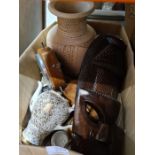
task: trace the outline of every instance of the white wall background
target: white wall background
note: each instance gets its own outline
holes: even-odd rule
[[[45,15],[46,13],[45,21],[46,19],[46,24],[45,25],[46,27],[49,26],[49,25],[57,20],[57,17],[51,13],[48,9],[48,0],[46,2],[46,11]]]

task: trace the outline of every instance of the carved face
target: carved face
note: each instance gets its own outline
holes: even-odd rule
[[[94,93],[91,93],[87,91],[80,89],[77,97],[75,111],[74,117],[73,132],[85,139],[93,138],[100,141],[104,141],[105,142],[107,140],[108,136],[109,125],[114,124],[117,118],[118,112],[119,112],[120,104],[119,102],[113,99],[102,95],[98,95]]]
[[[80,136],[85,140],[91,137],[99,141],[107,141],[110,128],[116,122],[117,116],[119,112],[120,104],[117,100],[118,93],[121,89],[122,84],[125,73],[125,58],[124,60],[126,45],[121,40],[113,36],[109,36],[99,35],[92,43],[89,47],[84,58],[78,80],[78,90],[77,94],[75,110],[74,119],[73,132]]]
[[[124,60],[126,46],[122,41],[117,38],[112,36],[108,36],[100,35],[95,39],[89,47],[86,53],[82,64],[81,69],[78,80],[78,89],[76,97],[73,127],[73,133],[72,148],[75,150],[84,154],[94,155],[95,154],[101,155],[105,154],[108,155],[107,151],[114,150],[114,153],[109,154],[115,154],[116,149],[114,149],[117,143],[120,144],[120,139],[116,135],[117,128],[115,124],[120,108],[120,104],[117,100],[117,96],[121,88],[125,73],[125,58]],[[114,140],[116,143],[113,143]]]

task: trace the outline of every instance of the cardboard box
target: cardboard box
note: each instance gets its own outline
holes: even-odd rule
[[[124,41],[127,45],[126,55],[128,68],[127,69],[127,73],[123,88],[121,94],[119,95],[119,99],[121,100],[123,107],[124,111],[120,113],[120,117],[118,118],[124,118],[118,120],[118,125],[124,129],[125,133],[125,143],[123,147],[124,147],[124,155],[134,155],[135,153],[135,98],[135,81],[134,77],[135,77],[133,61],[133,52],[126,33],[124,27],[119,24],[114,23],[110,22],[111,23],[100,21],[91,20],[90,19],[89,24],[94,27],[97,33],[110,34],[120,36]],[[20,75],[20,82],[19,80],[20,86],[20,100],[19,98],[20,116],[19,120],[20,127],[24,126],[24,118],[25,118],[29,103],[31,97],[36,88],[37,84],[37,80],[40,80],[40,74],[39,69],[35,60],[35,53],[34,53],[37,49],[41,47],[41,42],[47,43],[45,42],[47,33],[49,30],[55,23],[50,26],[42,31],[38,36],[30,45],[21,56],[20,59],[19,71]],[[20,143],[19,147],[20,153],[20,155],[47,155],[45,147],[38,147],[26,145],[24,145]],[[70,155],[76,155],[79,153],[77,153],[70,151]]]

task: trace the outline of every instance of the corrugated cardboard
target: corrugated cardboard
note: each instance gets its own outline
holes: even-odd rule
[[[135,142],[134,144],[135,138],[135,89],[134,85],[135,81],[134,76],[133,54],[127,35],[123,26],[120,25],[115,23],[111,23],[100,21],[96,21],[92,20],[88,23],[94,27],[97,33],[111,34],[116,35],[121,37],[127,45],[127,49],[126,53],[127,63],[128,68],[125,82],[124,83],[124,87],[119,97],[122,103],[123,107],[124,110],[120,114],[121,118],[123,115],[123,120],[124,121],[117,125],[119,125],[123,128],[125,132],[125,136],[124,155],[134,155],[135,151]],[[41,42],[47,43],[45,41],[47,33],[49,30],[55,23],[50,26],[41,32],[38,36],[30,45],[21,56],[20,59],[20,71],[19,69],[20,77],[20,101],[19,99],[20,107],[20,126],[21,128],[24,124],[24,119],[26,114],[30,99],[32,95],[36,88],[37,82],[40,78],[40,74],[39,69],[35,60],[35,53],[34,53],[37,49],[41,47]],[[37,147],[26,145],[24,145],[20,144],[20,155],[45,155],[47,154],[45,148],[46,147]],[[69,155],[73,155],[78,154],[71,151]]]

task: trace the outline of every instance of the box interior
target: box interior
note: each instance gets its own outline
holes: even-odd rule
[[[123,107],[123,111],[120,115],[120,119],[123,115],[123,120],[120,120],[120,124],[118,121],[119,126],[124,129],[125,133],[124,155],[134,155],[135,147],[134,140],[135,133],[134,135],[135,129],[135,111],[134,113],[135,107],[134,98],[135,90],[134,85],[135,81],[134,76],[133,53],[126,33],[124,27],[119,24],[100,21],[90,20],[87,22],[95,29],[97,33],[110,34],[115,35],[119,37],[126,43],[127,47],[126,53],[127,63],[127,71],[126,78],[124,84],[124,86],[120,95],[119,94],[119,99],[122,103]],[[20,139],[21,137],[21,132],[23,127],[25,127],[29,116],[28,113],[28,107],[30,99],[37,86],[37,80],[40,80],[40,73],[39,69],[35,60],[35,51],[39,48],[41,47],[41,42],[47,43],[46,42],[46,36],[48,31],[52,26],[56,24],[57,23],[54,23],[40,33],[38,36],[30,45],[21,56],[20,59],[19,71],[20,73],[20,82],[19,80],[20,86],[19,90],[20,96],[19,105],[20,119],[19,117],[20,131]],[[26,145],[22,145],[20,141],[20,153],[22,155],[30,154],[28,155],[39,154],[37,155],[42,154],[42,155],[46,154],[45,147],[38,147]],[[78,154],[71,151],[70,153],[71,155]]]

